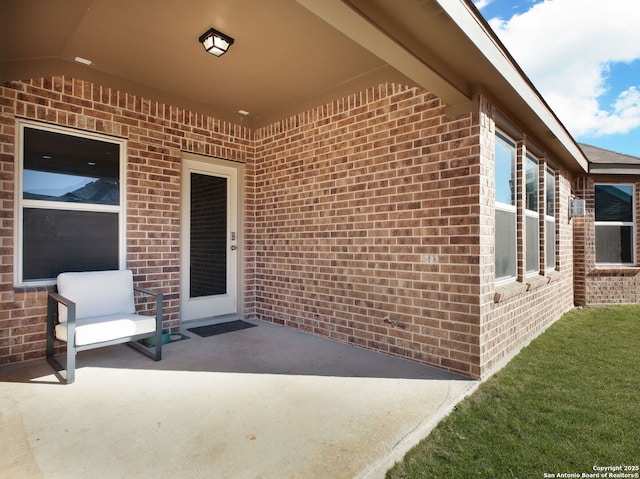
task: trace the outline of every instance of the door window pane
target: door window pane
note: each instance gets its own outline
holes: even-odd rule
[[[227,178],[195,173],[191,173],[191,206],[190,215],[191,219],[190,260],[190,298],[226,294],[227,290],[226,278],[227,277]]]

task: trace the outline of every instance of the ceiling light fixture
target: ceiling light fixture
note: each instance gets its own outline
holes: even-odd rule
[[[223,55],[234,42],[233,38],[212,28],[211,28],[199,37],[199,41],[203,46],[207,52],[219,57],[219,56]]]

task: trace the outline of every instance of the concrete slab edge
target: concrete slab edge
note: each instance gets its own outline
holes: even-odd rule
[[[469,386],[461,391],[455,397],[448,397],[438,408],[434,414],[431,414],[427,417],[393,446],[390,451],[373,464],[356,476],[354,479],[384,479],[388,470],[398,462],[401,461],[408,451],[429,435],[434,428],[446,417],[452,412],[456,405],[469,396],[474,393],[483,381],[473,381]]]

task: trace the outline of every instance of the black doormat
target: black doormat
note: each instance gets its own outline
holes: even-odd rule
[[[190,328],[187,330],[201,337],[207,337],[250,328],[257,326],[257,325],[240,320],[221,323],[198,327]]]

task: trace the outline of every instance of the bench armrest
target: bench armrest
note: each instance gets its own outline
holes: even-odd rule
[[[57,318],[58,314],[58,303],[63,305],[67,307],[67,322],[75,322],[75,317],[76,303],[69,299],[57,293],[53,292],[48,292],[48,314],[54,316],[52,317]]]
[[[134,286],[134,291],[138,292],[144,295],[151,296],[155,297],[156,308],[156,326],[157,332],[161,335],[162,330],[163,308],[163,293],[157,292],[144,288]]]
[[[58,318],[58,305],[61,304],[67,307],[67,340],[68,344],[74,344],[76,319],[76,303],[69,299],[55,292],[49,292],[48,295],[47,320],[47,351],[53,351],[53,345],[54,329],[56,321]]]

